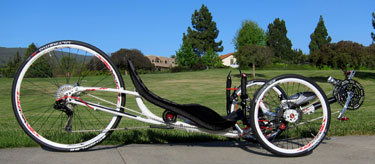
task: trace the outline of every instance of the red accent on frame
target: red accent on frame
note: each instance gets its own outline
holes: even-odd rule
[[[265,129],[272,130],[272,129],[267,127],[261,126],[260,127],[261,129]]]

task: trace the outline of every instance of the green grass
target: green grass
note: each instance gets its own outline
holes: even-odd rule
[[[198,103],[216,110],[220,114],[225,115],[225,86],[226,76],[229,71],[228,69],[216,69],[194,72],[151,74],[141,75],[143,81],[149,89],[160,96],[171,100],[178,103]],[[375,105],[375,71],[360,71],[354,79],[361,83],[365,90],[366,98],[362,107],[355,111],[348,111],[344,114],[351,119],[343,122],[336,119],[337,114],[332,115],[331,126],[328,135],[331,136],[356,135],[375,135],[375,111],[373,108]],[[142,143],[190,142],[220,140],[224,140],[227,138],[197,133],[191,133],[175,130],[145,129],[140,130],[116,131],[110,137],[104,140],[103,144],[119,144]],[[0,78],[0,148],[13,147],[35,146],[38,145],[26,135],[18,124],[13,113],[10,97],[11,91],[12,79],[6,78]],[[342,80],[344,77],[341,71],[336,70],[261,70],[257,72],[257,78],[268,79],[281,74],[300,74],[310,78],[317,82],[327,94],[331,91],[333,87],[325,81],[329,75]],[[118,127],[121,128],[132,126],[145,126],[146,124],[137,122],[127,119],[122,119]],[[240,82],[237,70],[232,70],[232,86],[238,86]],[[160,115],[164,110],[154,106],[146,102],[146,104],[155,114]],[[134,90],[129,76],[123,76],[127,90]],[[126,106],[132,109],[137,109],[134,99],[128,96]],[[340,105],[336,103],[331,105],[332,112],[342,109]],[[251,71],[245,72],[251,74]]]

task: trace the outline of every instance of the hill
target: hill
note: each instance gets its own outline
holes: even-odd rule
[[[2,65],[6,65],[9,60],[12,60],[18,51],[22,59],[22,56],[23,58],[25,52],[27,48],[10,48],[0,47],[0,66]],[[83,55],[76,54],[74,53],[70,53],[77,56],[75,57],[77,61],[81,62],[85,60],[90,60],[92,58],[90,57],[86,57],[86,59],[85,58]],[[57,57],[61,56],[61,54],[57,54]]]
[[[13,59],[13,58],[16,54],[18,51],[21,57],[25,54],[26,48],[10,48],[0,47],[0,65],[5,65],[8,61]]]

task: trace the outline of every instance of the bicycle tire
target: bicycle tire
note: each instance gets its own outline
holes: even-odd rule
[[[273,154],[280,156],[292,157],[305,155],[311,152],[322,142],[328,131],[330,123],[330,107],[326,96],[321,88],[313,81],[305,77],[298,75],[283,75],[273,78],[258,90],[252,102],[251,109],[251,126],[254,134],[261,145]],[[270,88],[275,86],[279,86],[285,91],[286,97],[283,98],[275,97]],[[273,111],[273,114],[262,114],[259,109],[261,103],[267,103],[269,108]],[[267,139],[266,136],[276,130],[278,128],[283,130],[281,135],[271,140]],[[263,123],[266,121],[274,126],[263,127]],[[321,109],[315,109],[313,104],[318,104],[319,102]]]
[[[57,103],[64,93],[69,90],[78,85],[84,85],[88,87],[95,87],[93,86],[122,89],[125,89],[125,85],[118,69],[107,55],[99,49],[89,44],[83,42],[71,40],[63,40],[46,44],[35,51],[21,64],[14,78],[12,90],[12,103],[14,113],[19,124],[27,135],[43,147],[58,151],[79,151],[87,149],[94,146],[102,141],[112,133],[119,123],[122,117],[94,110],[86,106],[73,105],[65,102]],[[100,97],[114,101],[116,106],[125,106],[126,99],[125,94],[103,92],[99,93],[89,92],[91,93],[81,93],[75,96],[79,98],[94,99],[93,96]],[[117,111],[123,111],[123,109],[114,107]]]

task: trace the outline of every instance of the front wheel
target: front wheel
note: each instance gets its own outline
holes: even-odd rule
[[[272,153],[281,156],[300,156],[305,155],[317,147],[325,137],[330,125],[330,108],[326,96],[320,87],[314,82],[302,76],[296,75],[282,75],[272,79],[260,88],[252,101],[251,108],[251,126],[254,134],[261,145],[266,149]],[[281,95],[273,90],[274,86],[280,88],[285,92]],[[269,136],[274,134],[279,131],[283,132],[276,137],[270,139]]]
[[[66,99],[71,98],[97,103],[121,111],[121,107],[125,105],[125,95],[111,92],[81,92],[68,97],[66,93],[71,91],[76,86],[113,88],[120,89],[125,89],[124,83],[120,73],[106,54],[97,48],[88,44],[81,42],[68,40],[53,42],[41,47],[27,58],[22,64],[15,76],[12,91],[12,102],[15,115],[20,125],[27,134],[31,138],[42,146],[51,149],[61,151],[77,151],[86,149],[95,145],[111,134],[113,130],[119,123],[121,117],[116,115],[94,110],[88,106],[82,106],[70,103]]]

